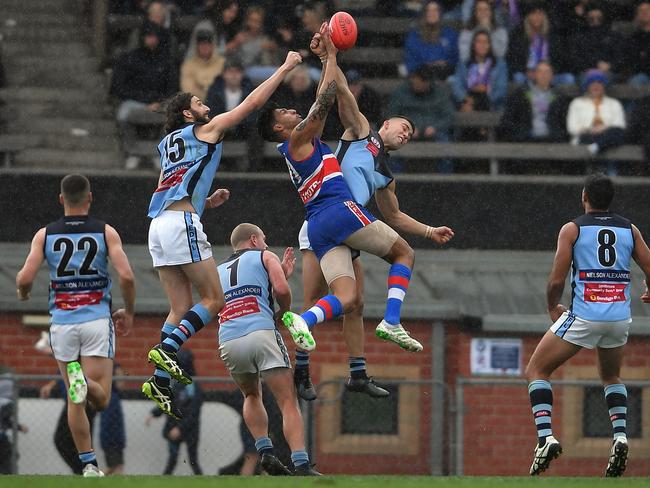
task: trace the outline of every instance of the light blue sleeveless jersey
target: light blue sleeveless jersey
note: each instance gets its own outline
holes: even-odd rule
[[[579,235],[573,247],[572,298],[571,312],[583,320],[604,322],[628,320],[631,316],[630,303],[630,261],[635,246],[630,221],[618,215],[607,212],[595,212],[581,216],[573,221],[579,228]]]
[[[390,168],[389,155],[385,150],[383,141],[377,131],[371,130],[366,138],[350,141],[340,139],[335,154],[340,164],[343,176],[355,201],[361,205],[365,206],[377,190],[387,187],[394,179]]]
[[[267,271],[262,261],[263,251],[252,249],[246,249],[235,253],[217,267],[225,299],[225,306],[219,314],[219,342],[221,343],[241,337],[258,330],[275,330],[274,313],[274,304],[271,293],[271,286]]]
[[[46,226],[44,253],[50,272],[49,310],[54,324],[73,324],[111,317],[111,281],[108,273],[107,248],[105,237],[105,222],[86,216],[72,216],[63,218]]]
[[[172,203],[189,196],[196,213],[201,216],[205,207],[205,202],[220,162],[222,151],[222,143],[212,144],[201,141],[195,136],[194,131],[195,124],[189,124],[165,136],[158,145],[158,149],[163,176],[160,184],[154,193],[151,200],[148,214],[149,218],[155,218]]]

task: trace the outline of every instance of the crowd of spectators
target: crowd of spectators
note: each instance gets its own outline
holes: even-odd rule
[[[505,113],[497,133],[502,140],[525,142],[571,142],[585,145],[594,154],[625,142],[642,143],[631,139],[632,131],[625,132],[627,122],[638,128],[639,109],[646,102],[620,103],[605,94],[611,83],[650,84],[650,0],[630,0],[626,11],[619,3],[594,0],[465,0],[393,2],[377,0],[375,10],[357,15],[412,16],[412,28],[403,33],[402,85],[383,99],[363,81],[375,73],[366,66],[344,65],[359,102],[375,124],[386,113],[407,113],[418,125],[414,139],[442,142],[452,140],[485,140],[486,132],[480,129],[451,132],[455,112],[497,111]],[[289,0],[278,2],[267,0],[114,0],[113,13],[142,15],[142,22],[121,45],[114,46],[113,82],[111,92],[117,103],[116,115],[126,142],[134,135],[127,121],[132,110],[157,110],[160,102],[179,89],[189,91],[204,99],[214,114],[234,107],[255,85],[274,71],[288,49],[300,50],[306,61],[289,77],[277,95],[284,105],[292,105],[305,114],[313,101],[321,62],[306,49],[311,35],[334,10],[334,2]],[[189,36],[174,28],[177,18],[191,14],[197,21]],[[230,137],[249,141],[252,121],[244,121]],[[324,132],[325,138],[336,138],[341,125],[334,113]],[[623,34],[612,27],[614,19],[632,20]],[[610,121],[610,107],[615,105],[622,110]],[[248,154],[259,156],[255,140]]]

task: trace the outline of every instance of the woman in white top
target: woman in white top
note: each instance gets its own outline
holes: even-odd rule
[[[624,144],[624,130],[626,126],[624,111],[621,102],[605,95],[606,78],[604,74],[597,70],[589,70],[586,74],[582,83],[583,95],[574,99],[569,106],[567,121],[567,129],[572,138],[572,144],[587,144],[590,152],[596,154],[607,149]]]

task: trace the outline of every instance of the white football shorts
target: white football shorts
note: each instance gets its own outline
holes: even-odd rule
[[[590,321],[584,320],[568,312],[564,312],[555,323],[551,326],[550,330],[559,337],[573,344],[590,349],[597,347],[604,348],[613,348],[622,346],[626,344],[632,319],[620,321],[600,322]]]
[[[102,318],[87,322],[74,324],[50,324],[50,342],[55,359],[65,362],[75,361],[84,356],[93,356],[113,358],[115,354],[115,330],[111,318]]]
[[[298,240],[299,244],[299,251],[308,250],[312,250],[309,240],[308,233],[308,222],[305,220],[303,223],[299,232]]]
[[[212,257],[212,249],[203,228],[198,215],[187,211],[165,210],[151,221],[148,238],[148,244],[154,267],[179,265],[202,261]]]

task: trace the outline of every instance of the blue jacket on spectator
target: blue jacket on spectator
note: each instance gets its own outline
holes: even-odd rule
[[[496,59],[494,66],[491,67],[489,78],[489,89],[487,94],[490,101],[491,108],[500,108],[502,105],[506,96],[508,88],[508,69],[506,63],[501,59]],[[469,88],[468,85],[468,72],[471,64],[474,63],[468,61],[467,63],[458,63],[456,71],[451,80],[451,86],[453,95],[456,101],[460,103],[467,97]]]
[[[459,57],[458,46],[458,34],[451,28],[445,26],[441,28],[439,42],[436,44],[425,42],[421,37],[419,29],[412,29],[408,34],[405,40],[404,49],[404,61],[409,74],[423,64],[431,64],[437,61],[445,61],[452,70],[458,62]]]

